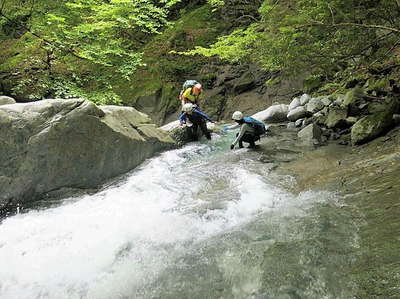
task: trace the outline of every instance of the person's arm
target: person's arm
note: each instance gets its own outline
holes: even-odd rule
[[[214,122],[207,114],[197,109],[193,109],[195,110],[193,112],[198,114],[202,116],[204,118],[211,122]]]
[[[242,124],[244,125],[241,125],[240,130],[238,135],[234,141],[231,145],[231,148],[233,148],[239,141],[243,136],[245,134],[246,130],[246,124]]]
[[[253,133],[254,133],[254,130],[249,124],[245,123],[241,125],[241,128],[237,137],[231,145],[231,149],[233,149],[235,145],[236,145],[246,132]]]
[[[235,124],[229,125],[225,125],[223,129],[224,131],[236,129],[240,127],[240,124],[236,123]]]

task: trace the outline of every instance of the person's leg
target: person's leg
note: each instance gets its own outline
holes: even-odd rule
[[[192,136],[192,140],[194,141],[198,141],[198,124],[193,123],[193,124],[190,128]]]
[[[205,137],[209,140],[211,140],[211,135],[207,128],[206,122],[204,121],[203,120],[200,124],[200,127]]]
[[[251,148],[254,148],[255,147],[255,143],[254,139],[253,139],[249,141],[249,146],[247,147]]]
[[[255,146],[255,135],[246,133],[246,135],[245,133],[241,139],[242,142],[246,142],[249,143],[249,148],[254,148]]]

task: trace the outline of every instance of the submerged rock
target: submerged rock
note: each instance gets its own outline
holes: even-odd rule
[[[296,127],[296,123],[294,122],[289,122],[287,125],[287,129],[295,129]]]
[[[124,173],[135,167],[158,151],[173,146],[173,140],[164,132],[151,123],[148,116],[130,107],[106,106],[97,106],[91,102],[81,99],[72,99],[68,100],[54,99],[29,103],[8,105],[0,107],[0,138],[2,142],[0,149],[0,209],[12,205],[33,201],[47,192],[65,187],[82,188],[92,188],[97,186],[105,180]]]
[[[322,138],[322,133],[323,133],[321,129],[318,125],[312,124],[309,125],[300,131],[298,133],[298,137],[304,141],[310,143],[316,143],[313,141],[321,142]]]

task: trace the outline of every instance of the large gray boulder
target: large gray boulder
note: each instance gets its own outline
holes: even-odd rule
[[[304,118],[310,115],[309,111],[308,113],[304,106],[300,106],[296,108],[295,108],[288,113],[287,115],[287,119],[288,119],[291,121],[295,121],[301,118]]]
[[[328,96],[320,96],[322,97],[318,97],[324,105],[326,107],[330,106],[332,104],[333,100],[334,99],[332,99]]]
[[[260,121],[267,122],[273,122],[271,123],[278,122],[287,121],[287,117],[288,111],[289,110],[288,105],[282,104],[277,104],[279,105],[275,105],[271,106],[265,110],[259,112],[251,116],[254,118]]]
[[[158,151],[172,147],[174,143],[167,133],[157,128],[150,121],[148,116],[130,107],[106,106],[97,106],[91,102],[81,99],[72,99],[68,100],[54,99],[22,104],[5,105],[0,107],[0,139],[2,143],[0,150],[0,210],[8,206],[33,201],[47,192],[64,188],[92,188],[97,186],[107,179],[127,172]]]
[[[321,99],[322,98],[312,98],[306,105],[305,107],[307,111],[313,114],[318,112],[322,110],[325,106]]]
[[[289,105],[289,111],[290,111],[300,106],[301,106],[300,99],[301,98],[297,97],[296,98],[295,97]]]
[[[307,104],[311,99],[311,96],[307,94],[303,94],[300,98],[300,105],[303,106]]]
[[[318,125],[314,124],[310,124],[304,128],[300,131],[298,133],[298,137],[305,142],[311,144],[315,144],[315,142],[319,143],[322,139],[322,131],[320,127]]]
[[[0,96],[0,106],[2,105],[15,104],[16,102],[13,98],[6,96]]]

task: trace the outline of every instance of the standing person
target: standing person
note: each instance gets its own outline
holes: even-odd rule
[[[190,136],[193,141],[198,141],[198,136],[197,132],[199,127],[207,139],[211,141],[211,135],[207,128],[206,124],[206,120],[210,121],[210,122],[214,123],[214,121],[206,114],[197,109],[195,105],[190,103],[185,103],[182,108],[182,113],[179,118],[181,126],[187,124],[188,119],[192,124],[192,126],[188,128]]]
[[[255,148],[255,141],[259,140],[261,135],[265,134],[266,131],[265,126],[263,123],[249,116],[244,117],[241,111],[237,111],[233,113],[232,118],[240,126],[240,130],[230,148],[233,149],[238,142],[239,144],[239,148],[243,148],[243,142],[249,143],[249,148]]]
[[[200,106],[200,102],[203,98],[203,92],[202,85],[195,80],[188,80],[183,84],[183,88],[180,94],[179,99],[181,100],[182,106],[187,103],[191,103],[196,105],[198,109]]]

